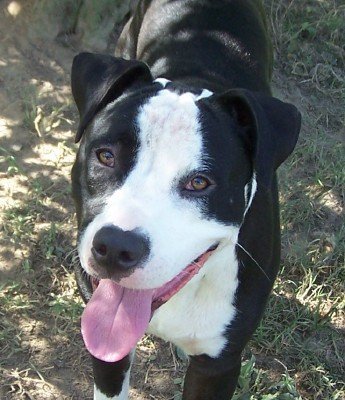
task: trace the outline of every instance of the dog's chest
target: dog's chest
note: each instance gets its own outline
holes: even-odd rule
[[[228,245],[220,249],[209,259],[200,272],[190,282],[165,304],[156,311],[150,323],[148,332],[173,343],[179,347],[188,355],[206,354],[212,357],[217,357],[226,344],[225,329],[235,317],[236,310],[233,304],[238,283],[237,277],[238,269],[238,263],[233,245]]]

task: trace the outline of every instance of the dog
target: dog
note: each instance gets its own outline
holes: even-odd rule
[[[259,0],[142,0],[128,21],[118,41],[115,56],[80,52],[73,61],[71,79],[72,91],[80,116],[76,139],[80,146],[72,172],[72,190],[78,221],[78,249],[81,265],[76,271],[78,284],[86,305],[81,322],[83,339],[92,357],[94,377],[94,399],[128,400],[130,366],[137,343],[146,331],[173,343],[189,355],[189,364],[184,381],[183,400],[229,400],[235,391],[241,364],[241,353],[260,321],[280,264],[280,228],[276,170],[295,148],[301,124],[300,114],[294,106],[271,96],[272,50],[263,9]]]

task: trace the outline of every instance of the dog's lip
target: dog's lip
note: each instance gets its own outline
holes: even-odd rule
[[[93,293],[94,292],[98,286],[99,284],[100,279],[95,277],[91,275],[89,276],[92,288]]]
[[[188,265],[176,276],[171,280],[159,288],[157,288],[155,292],[154,297],[152,304],[152,313],[157,309],[164,304],[184,287],[200,270],[208,259],[212,254],[218,247],[219,243],[217,243],[208,248],[205,252],[198,256],[193,262]]]
[[[191,263],[186,266],[181,272],[168,282],[155,290],[153,298],[152,307],[152,313],[165,303],[185,286],[200,270],[208,259],[212,254],[218,247],[220,243],[216,243],[208,248],[207,250],[200,255]],[[90,280],[93,292],[98,286],[100,279],[90,274]]]

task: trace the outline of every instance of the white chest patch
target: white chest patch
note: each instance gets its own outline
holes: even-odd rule
[[[168,341],[172,342],[189,355],[207,354],[212,357],[218,357],[227,342],[224,336],[225,327],[229,325],[235,316],[236,312],[234,305],[235,294],[238,284],[238,264],[235,253],[235,246],[232,240],[222,244],[219,248],[206,263],[198,274],[181,290],[165,304],[156,311],[149,325],[149,332]],[[239,232],[234,232],[234,240]]]

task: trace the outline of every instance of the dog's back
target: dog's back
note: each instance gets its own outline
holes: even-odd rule
[[[271,43],[267,32],[266,19],[261,2],[257,0],[195,0],[191,1],[179,0],[152,0],[146,0],[140,3],[133,17],[129,20],[122,33],[117,44],[116,55],[130,59],[136,59],[146,62],[149,66],[154,77],[163,76],[168,79],[195,85],[216,91],[234,87],[242,88],[269,93],[272,64],[272,52]]]

